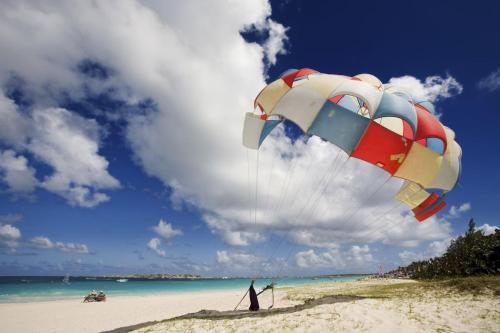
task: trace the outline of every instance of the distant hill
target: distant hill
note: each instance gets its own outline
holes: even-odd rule
[[[452,241],[446,252],[442,256],[420,261],[413,262],[405,267],[400,267],[386,275],[410,277],[417,279],[429,279],[472,276],[483,275],[496,275],[500,274],[500,230],[496,229],[495,233],[487,236],[480,230],[476,230],[474,220],[470,218],[468,231],[463,235]]]

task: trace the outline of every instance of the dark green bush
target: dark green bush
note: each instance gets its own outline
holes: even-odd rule
[[[446,252],[442,256],[433,258],[426,260],[413,262],[405,267],[401,267],[397,270],[417,279],[430,279],[454,277],[461,277],[483,275],[495,275],[500,273],[500,230],[496,229],[495,233],[487,236],[480,230],[476,230],[474,221],[472,218],[469,222],[469,229],[465,234],[452,241]]]

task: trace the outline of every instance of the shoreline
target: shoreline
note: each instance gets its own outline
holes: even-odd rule
[[[241,290],[247,287],[251,279],[236,278],[222,279],[212,279],[211,281],[217,280],[218,282],[236,280],[245,282],[240,285],[214,285],[210,286],[206,285],[193,288],[165,289],[125,289],[137,282],[151,282],[146,280],[134,280],[127,282],[121,286],[125,288],[120,290],[107,290],[105,286],[88,286],[88,289],[59,291],[51,293],[37,293],[22,295],[11,294],[4,292],[0,297],[0,304],[20,303],[49,302],[65,300],[81,300],[92,290],[105,290],[106,295],[113,298],[126,296],[126,297],[158,295],[166,295],[197,293],[237,290]],[[368,275],[351,274],[353,275],[306,278],[304,277],[294,278],[291,282],[285,280],[280,283],[280,287],[285,287],[304,286],[312,284],[331,283],[348,282],[343,280],[334,280],[337,278],[356,278],[356,280],[365,279]],[[258,278],[256,286],[261,287],[272,281],[271,278]],[[156,280],[156,282],[163,282],[167,280]],[[185,282],[189,280],[181,280]]]
[[[160,291],[148,292],[126,293],[106,293],[107,297],[114,299],[139,297],[137,298],[153,296],[162,297],[170,295],[185,295],[203,293],[231,291],[237,291],[242,289],[240,288],[225,288],[215,289],[210,290],[192,291],[193,290],[179,291]],[[0,299],[0,304],[14,304],[37,303],[46,303],[62,301],[73,301],[82,302],[86,295],[82,295],[80,296],[71,295],[61,296],[38,296],[40,297],[24,296],[13,297],[6,299]]]
[[[242,292],[238,290],[182,293],[164,295],[118,296],[110,298],[105,302],[84,303],[79,299],[69,299],[59,300],[0,304],[0,319],[2,323],[2,329],[6,332],[76,332],[99,332],[151,321],[158,321],[196,311],[204,307],[223,310],[235,305]]]

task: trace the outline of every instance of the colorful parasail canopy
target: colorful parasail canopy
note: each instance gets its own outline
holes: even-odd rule
[[[306,134],[317,136],[337,146],[350,156],[367,162],[381,168],[393,176],[406,180],[395,198],[410,207],[418,221],[425,220],[445,207],[444,196],[456,186],[461,168],[461,148],[455,140],[455,133],[449,128],[445,126],[433,115],[434,107],[430,101],[416,98],[394,86],[382,84],[378,78],[369,74],[360,74],[353,77],[320,73],[311,69],[305,68],[298,70],[289,70],[282,74],[280,78],[266,86],[257,96],[254,103],[255,111],[246,114],[243,133],[243,145],[251,149],[257,149],[276,126],[286,119],[294,123]]]

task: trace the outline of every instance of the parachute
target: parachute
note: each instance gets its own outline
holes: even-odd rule
[[[375,76],[368,74],[360,74],[353,77],[320,73],[312,69],[305,68],[298,70],[289,70],[282,74],[279,78],[262,89],[255,99],[254,106],[255,111],[246,113],[243,132],[243,145],[248,148],[258,150],[266,138],[276,126],[286,120],[295,123],[306,135],[317,136],[335,145],[347,153],[349,157],[360,159],[384,170],[392,176],[405,180],[395,198],[409,207],[418,221],[423,221],[435,214],[445,207],[444,195],[453,189],[458,181],[461,169],[461,147],[455,140],[455,132],[444,125],[433,115],[435,106],[428,100],[415,98],[408,93],[393,86],[384,84]]]

